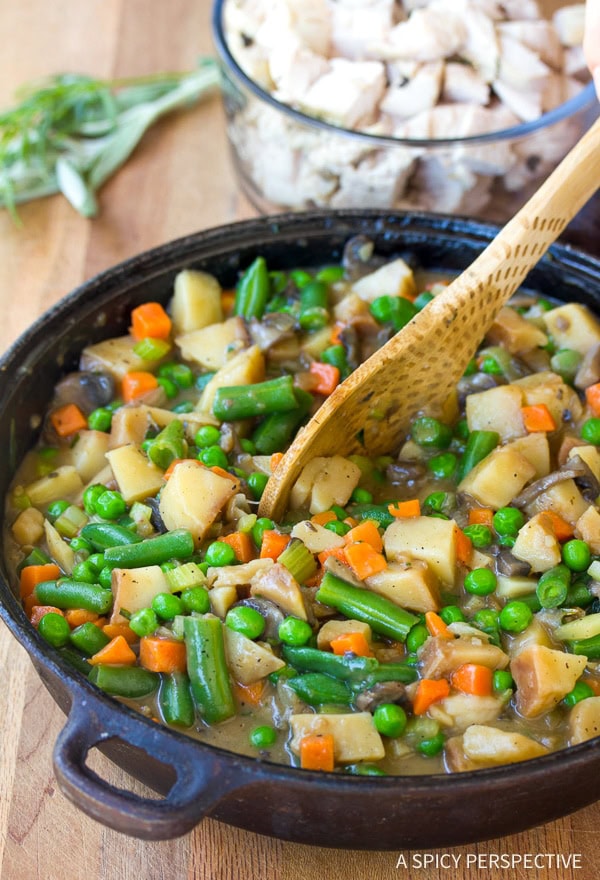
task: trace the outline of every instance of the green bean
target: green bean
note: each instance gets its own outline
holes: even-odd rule
[[[552,608],[557,607],[563,604],[567,597],[570,584],[571,573],[565,564],[559,564],[540,576],[536,589],[536,594],[540,603],[543,608]]]
[[[319,706],[327,704],[349,705],[352,701],[352,694],[344,683],[323,673],[313,672],[287,679],[287,683],[304,702],[312,706]]]
[[[87,677],[89,674],[91,669],[90,665],[80,652],[76,650],[69,645],[67,645],[59,650],[60,655],[79,672],[83,674]]]
[[[368,519],[373,519],[381,528],[386,528],[393,522],[395,518],[390,512],[387,504],[377,504],[365,503],[363,504],[354,504],[349,507],[349,512],[352,517],[359,520]]]
[[[311,409],[314,399],[312,395],[301,389],[294,389],[294,394],[298,403],[296,408],[287,412],[272,413],[266,416],[253,433],[252,438],[257,453],[267,455],[283,450],[289,443],[294,433]]]
[[[499,441],[499,433],[492,431],[477,430],[470,432],[468,437],[466,447],[459,466],[458,477],[458,482],[462,481],[466,475],[498,445]]]
[[[589,638],[569,641],[566,644],[571,652],[578,655],[584,655],[590,660],[600,660],[600,635],[596,635]]]
[[[91,543],[94,549],[101,551],[113,547],[122,545],[139,543],[142,539],[139,535],[130,529],[115,523],[89,523],[81,529],[80,536]]]
[[[379,664],[376,658],[350,655],[336,655],[331,652],[309,647],[296,647],[285,645],[282,650],[282,656],[290,665],[302,672],[322,673],[344,681],[363,681],[366,676],[378,669]]]
[[[188,447],[185,439],[183,423],[179,419],[174,419],[149,443],[147,451],[148,457],[154,464],[163,469],[167,469],[174,460],[186,457]]]
[[[190,680],[187,674],[182,672],[176,672],[163,675],[159,693],[159,703],[162,715],[166,723],[186,727],[191,727],[195,719],[195,711],[190,686]]]
[[[381,682],[395,681],[407,684],[417,680],[418,676],[418,671],[406,663],[397,663],[382,663],[361,682],[361,689],[367,689]]]
[[[208,723],[219,723],[236,714],[236,710],[226,662],[222,624],[218,617],[210,615],[199,617],[185,617],[183,621],[184,639],[186,644],[188,672],[190,680],[193,700],[202,718]]]
[[[86,610],[102,614],[110,610],[113,600],[112,591],[104,588],[97,584],[77,581],[66,578],[48,581],[37,584],[35,588],[35,596],[41,605],[51,605],[61,609],[82,608]]]
[[[108,644],[110,640],[108,636],[97,626],[92,622],[86,622],[74,628],[70,634],[70,641],[74,646],[88,656],[92,656]]]
[[[194,541],[190,532],[185,529],[177,529],[154,537],[146,539],[137,544],[122,545],[108,548],[105,552],[104,557],[105,564],[113,568],[134,568],[153,565],[159,565],[171,559],[182,559],[190,557],[194,551]]]
[[[100,664],[92,668],[88,677],[90,681],[108,694],[133,699],[140,698],[151,694],[157,689],[160,681],[159,675],[137,666],[115,666]]]
[[[215,395],[213,405],[213,415],[222,421],[235,421],[273,413],[286,412],[297,409],[298,405],[294,392],[292,375],[285,375],[259,383],[218,388]]]
[[[301,327],[305,330],[313,330],[323,328],[328,321],[329,317],[327,309],[328,302],[327,287],[322,281],[312,280],[302,288],[300,296],[300,307],[298,318]]]
[[[418,618],[384,597],[353,585],[327,571],[316,594],[316,599],[324,604],[334,608],[345,616],[368,623],[375,632],[403,642],[412,626],[418,622]]]
[[[265,258],[259,255],[246,270],[237,285],[234,307],[234,314],[249,320],[254,317],[260,319],[263,315],[270,291],[270,280]]]

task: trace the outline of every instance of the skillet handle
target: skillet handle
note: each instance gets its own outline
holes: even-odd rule
[[[230,791],[243,785],[242,775],[238,768],[234,783],[232,771],[224,769],[220,757],[207,751],[200,759],[193,748],[161,726],[155,732],[142,721],[120,712],[117,718],[89,693],[85,695],[75,695],[67,721],[55,744],[53,756],[54,771],[61,790],[75,805],[92,818],[124,834],[151,840],[169,839],[187,834]],[[90,749],[115,738],[141,749],[149,756],[172,768],[177,779],[163,799],[145,798],[120,789],[105,781],[88,767],[85,762]]]

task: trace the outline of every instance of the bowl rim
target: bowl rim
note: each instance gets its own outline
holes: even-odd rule
[[[521,139],[541,131],[594,106],[596,97],[593,80],[586,84],[578,94],[543,114],[534,120],[491,132],[457,138],[399,138],[387,135],[379,135],[345,128],[309,115],[277,99],[246,74],[232,54],[225,35],[224,20],[224,8],[228,0],[214,0],[212,18],[213,39],[221,62],[223,72],[234,74],[254,96],[297,123],[325,133],[352,138],[370,145],[374,148],[384,146],[425,147],[433,149],[455,146],[473,146],[501,141]]]
[[[40,664],[66,687],[73,701],[82,697],[117,716],[121,713],[169,741],[188,744],[200,754],[221,756],[244,774],[240,788],[267,769],[270,779],[311,785],[315,782],[343,792],[360,784],[364,793],[373,794],[380,788],[426,793],[450,786],[459,794],[481,784],[493,786],[507,780],[526,779],[529,783],[558,765],[570,767],[589,760],[598,750],[599,737],[515,764],[505,764],[457,773],[439,773],[377,777],[311,771],[235,752],[162,725],[158,729],[155,723],[127,705],[103,693],[64,659],[57,650],[48,645],[29,623],[3,572],[0,562],[0,617],[34,662]],[[222,224],[175,239],[143,251],[101,271],[70,291],[32,323],[0,357],[0,377],[7,374],[12,362],[23,358],[23,352],[36,337],[47,332],[47,322],[60,322],[87,302],[93,304],[95,297],[106,295],[116,285],[125,288],[139,282],[140,276],[166,275],[174,266],[199,256],[199,251],[210,249],[225,240],[224,252],[252,242],[256,233],[278,233],[289,226],[300,238],[309,226],[322,236],[335,230],[330,221],[353,223],[359,218],[388,223],[395,220],[408,221],[393,228],[400,234],[409,230],[413,222],[427,226],[434,235],[475,237],[484,248],[497,230],[498,225],[463,217],[451,217],[431,212],[381,211],[377,209],[341,209],[327,211],[291,212]],[[569,272],[575,269],[585,274],[597,273],[600,285],[600,258],[558,241],[547,253],[553,261],[560,261]],[[0,406],[5,400],[0,381]],[[2,596],[8,592],[8,601]]]

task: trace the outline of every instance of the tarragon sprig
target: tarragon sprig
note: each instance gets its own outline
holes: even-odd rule
[[[150,126],[166,113],[195,104],[199,99],[215,90],[220,80],[215,60],[206,59],[192,72],[159,74],[144,78],[105,81],[78,74],[61,74],[23,88],[18,94],[20,104],[0,115],[0,203],[17,219],[16,206],[20,203],[59,192],[85,217],[94,217],[98,211],[96,193],[103,183],[126,161]]]

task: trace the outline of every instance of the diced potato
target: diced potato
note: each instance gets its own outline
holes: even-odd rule
[[[428,711],[429,716],[444,726],[461,731],[473,724],[488,724],[498,718],[504,706],[503,702],[500,698],[492,696],[480,696],[469,694],[455,693],[432,705]]]
[[[238,595],[236,587],[232,585],[225,585],[227,586],[215,587],[209,591],[209,596],[212,613],[224,620],[228,610],[238,599]]]
[[[176,276],[174,286],[174,293],[170,306],[171,315],[175,334],[188,333],[208,325],[222,321],[223,316],[222,311],[221,286],[215,277],[205,272],[193,270],[182,270]]]
[[[582,406],[576,391],[565,383],[560,376],[550,371],[535,372],[512,383],[523,391],[523,405],[530,405],[545,404],[552,415],[558,428],[562,424],[567,413],[575,419],[579,418],[582,412]]]
[[[577,303],[569,303],[543,313],[543,318],[547,329],[558,348],[568,348],[577,351],[583,355],[591,348],[600,342],[600,323],[585,305]]]
[[[258,681],[270,674],[285,666],[285,662],[276,656],[269,646],[255,642],[238,632],[237,632],[224,625],[223,630],[227,663],[233,678],[245,686]]]
[[[556,628],[554,632],[555,638],[562,640],[575,640],[592,638],[600,634],[600,613],[592,613],[575,620],[570,621]]]
[[[44,534],[44,517],[42,512],[33,506],[22,511],[11,526],[11,532],[16,542],[21,545],[34,545],[41,539]]]
[[[600,554],[600,512],[591,504],[584,513],[580,516],[575,525],[575,535],[588,543],[593,554]]]
[[[407,556],[425,561],[442,583],[453,585],[455,577],[456,559],[456,541],[455,534],[456,524],[451,520],[444,520],[431,517],[422,516],[409,518],[399,518],[387,527],[383,538],[386,557],[392,561],[398,561],[400,557]]]
[[[354,319],[369,316],[369,309],[367,301],[359,297],[357,293],[351,291],[338,302],[334,305],[333,313],[334,319],[339,322],[344,324],[349,323]]]
[[[316,514],[326,511],[333,505],[345,506],[361,477],[360,467],[348,459],[336,455],[331,457],[317,457],[311,460],[303,469],[291,492],[290,499],[291,507],[296,509],[308,506],[311,514]]]
[[[482,639],[456,638],[451,640],[438,637],[430,637],[425,642],[419,654],[422,676],[426,678],[440,678],[444,677],[466,663],[473,663],[485,666],[494,670],[506,668],[509,662],[509,658],[502,649]]]
[[[191,461],[185,460],[175,466],[169,479],[162,490],[159,505],[160,512],[166,527],[170,530],[181,528],[188,529],[192,534],[196,543],[200,542],[225,505],[236,492],[238,486],[235,482]]]
[[[461,482],[458,487],[458,491],[469,494],[484,506],[498,509],[509,504],[513,499],[535,475],[535,468],[527,458],[517,451],[509,447],[501,447],[495,449],[472,469]]]
[[[495,593],[497,597],[507,601],[520,598],[521,596],[530,595],[535,592],[537,584],[537,580],[525,577],[497,575],[497,584]]]
[[[479,724],[469,726],[463,735],[463,748],[466,756],[480,765],[491,766],[508,763],[513,763],[538,757],[548,753],[548,749],[540,743],[533,739],[520,733],[507,731]]]
[[[586,666],[587,657],[574,655],[540,645],[531,645],[520,651],[515,658],[511,660],[510,669],[516,684],[516,693],[517,709],[525,718],[536,717],[553,708],[572,690]]]
[[[534,479],[538,479],[549,474],[550,470],[550,452],[547,434],[543,432],[534,432],[509,442],[506,446],[516,451],[523,456],[532,464],[535,469]]]
[[[552,648],[554,644],[550,638],[549,633],[539,620],[534,615],[534,618],[524,631],[510,638],[509,653],[511,657],[516,657],[519,652],[533,645],[540,645],[548,648]]]
[[[517,559],[527,562],[534,572],[543,572],[548,570],[561,562],[561,550],[560,545],[556,538],[550,519],[542,513],[534,516],[520,529],[511,552]]]
[[[362,277],[352,285],[353,291],[363,300],[370,302],[383,295],[402,296],[413,299],[417,292],[413,271],[403,259],[398,258],[385,264],[371,273]]]
[[[78,434],[75,442],[71,450],[72,461],[84,484],[92,479],[106,464],[106,454],[109,444],[109,435],[105,432],[94,430],[82,430]]]
[[[248,563],[217,567],[210,567],[207,571],[207,582],[210,588],[219,588],[225,586],[243,586],[251,584],[254,577],[269,570],[274,564],[273,560],[269,558],[251,560]]]
[[[590,505],[583,497],[574,480],[568,479],[554,485],[541,494],[527,506],[527,513],[531,515],[548,510],[553,511],[573,526]]]
[[[155,495],[160,490],[164,483],[163,471],[151,462],[136,445],[131,444],[107,451],[106,455],[120,490],[127,504]]]
[[[436,611],[442,606],[438,581],[431,567],[426,563],[420,560],[415,560],[411,565],[391,562],[384,570],[366,578],[365,585],[374,592],[386,597],[398,605],[413,611],[424,613],[428,611]]]
[[[230,360],[232,355],[247,345],[247,335],[243,321],[238,317],[233,317],[224,322],[207,326],[176,337],[175,342],[185,360],[196,362],[208,371],[215,371],[221,368]]]
[[[289,720],[292,736],[290,747],[298,755],[301,741],[306,735],[331,734],[334,740],[334,756],[337,763],[351,763],[359,761],[377,761],[384,757],[385,749],[380,735],[375,727],[372,716],[369,712],[346,714],[316,714],[312,713],[291,715]]]
[[[56,500],[76,495],[83,488],[83,482],[74,465],[61,465],[49,474],[25,486],[24,491],[33,506],[43,507]]]
[[[345,542],[342,536],[340,536],[318,524],[305,520],[294,525],[291,532],[291,537],[300,538],[310,552],[317,554],[326,550],[332,549],[343,546]]]
[[[571,709],[569,716],[569,745],[575,745],[600,735],[600,696],[593,696],[580,701]]]
[[[519,354],[546,345],[548,341],[547,335],[531,322],[518,313],[515,309],[505,305],[499,312],[486,336],[488,341],[497,345],[501,345],[512,354]]]
[[[578,457],[587,464],[590,469],[596,478],[596,479],[600,480],[600,452],[596,446],[590,445],[574,446],[568,453],[568,459]]]
[[[253,384],[263,381],[265,377],[265,367],[264,358],[258,346],[253,345],[235,355],[222,367],[216,373],[206,386],[196,407],[196,411],[211,414],[215,395],[218,388],[239,385]]]
[[[70,575],[75,564],[75,553],[62,537],[49,520],[44,520],[44,529],[46,541],[50,555],[66,575]]]
[[[465,755],[463,747],[463,735],[449,737],[446,741],[444,752],[444,756],[445,762],[449,770],[454,773],[461,772],[466,772],[480,768],[480,765]]]
[[[263,597],[272,601],[288,614],[307,621],[307,614],[300,586],[290,572],[281,563],[276,563],[271,567],[261,571],[252,578],[250,590],[251,595]]]
[[[317,635],[317,647],[321,650],[329,650],[332,641],[338,637],[347,633],[361,633],[370,645],[372,638],[372,631],[369,624],[361,621],[350,619],[345,620],[329,620],[322,625]]]
[[[192,412],[190,413],[177,413],[160,407],[141,405],[142,408],[147,410],[149,417],[154,424],[162,429],[175,420],[179,420],[183,423],[187,439],[193,441],[195,435],[199,427],[209,424],[218,426],[221,422],[209,413]]]
[[[165,574],[158,565],[128,569],[113,568],[112,575],[113,608],[111,618],[111,623],[123,622],[126,618],[120,613],[122,608],[131,614],[150,606],[155,596],[164,592],[171,593],[170,586]]]
[[[121,381],[129,371],[151,371],[159,364],[158,360],[150,361],[139,357],[133,350],[137,342],[131,335],[126,335],[101,341],[84,349],[81,356],[80,363],[80,370],[102,371],[111,374],[117,381]]]
[[[320,330],[313,331],[308,333],[302,338],[301,347],[302,351],[314,359],[318,361],[323,351],[331,345],[331,329],[328,325]]]
[[[113,415],[109,440],[109,447],[113,449],[126,445],[134,444],[140,446],[145,439],[151,423],[148,407],[127,405],[118,408]]]
[[[514,385],[502,385],[477,393],[469,394],[466,399],[466,415],[469,431],[478,430],[494,431],[498,433],[503,444],[527,433],[523,423],[521,408],[523,404],[523,392]]]

